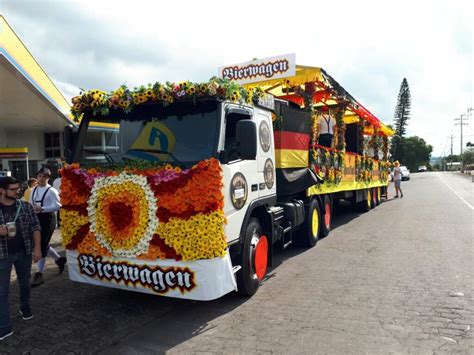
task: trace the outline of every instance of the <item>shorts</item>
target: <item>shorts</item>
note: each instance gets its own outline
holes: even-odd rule
[[[320,134],[318,141],[318,144],[325,147],[331,148],[332,143],[333,135],[329,134]]]
[[[395,187],[401,187],[401,180],[396,180],[394,181]]]

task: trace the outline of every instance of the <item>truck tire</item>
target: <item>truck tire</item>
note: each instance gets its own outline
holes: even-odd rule
[[[371,189],[367,189],[367,201],[369,208],[369,209],[373,209],[375,206],[374,200],[373,195],[374,197],[373,190]]]
[[[376,200],[376,204],[377,206],[380,205],[382,196],[381,189],[381,187],[377,187],[376,189],[375,187]]]
[[[256,293],[262,280],[266,274],[268,255],[268,240],[266,236],[262,235],[262,228],[257,218],[251,218],[246,228],[243,243],[239,257],[241,268],[237,273],[237,277],[238,294],[245,296],[251,296]]]
[[[372,201],[372,206],[370,207],[374,208],[378,205],[377,200],[377,188],[373,188],[371,191]]]
[[[333,207],[331,202],[331,198],[327,195],[325,195],[323,199],[323,208],[322,213],[323,211],[322,219],[321,234],[323,237],[327,237],[329,235],[331,228]]]
[[[367,199],[364,200],[356,203],[355,204],[354,206],[356,211],[359,212],[363,213],[368,212],[371,208],[371,198],[370,189],[368,189],[367,192]]]
[[[306,219],[299,241],[301,246],[308,248],[314,247],[318,241],[321,231],[321,227],[322,223],[321,218],[321,209],[317,199],[312,197],[308,206],[306,213]]]

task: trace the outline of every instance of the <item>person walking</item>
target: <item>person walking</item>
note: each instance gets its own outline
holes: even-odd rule
[[[30,203],[37,214],[41,228],[41,258],[37,264],[37,271],[34,275],[31,286],[36,287],[44,283],[43,274],[45,267],[45,260],[48,255],[53,257],[59,269],[59,273],[63,273],[67,259],[64,257],[60,256],[54,248],[49,245],[54,231],[56,227],[56,213],[61,207],[59,199],[58,191],[48,183],[52,172],[47,168],[41,168],[37,175],[38,184],[33,190],[30,197]]]
[[[396,194],[394,198],[403,198],[403,193],[401,189],[401,185],[402,175],[399,161],[394,161],[393,177],[395,188]]]
[[[31,320],[33,316],[30,305],[30,279],[32,262],[37,262],[41,257],[40,241],[41,237],[40,226],[37,216],[30,204],[19,199],[20,184],[14,177],[0,177],[0,184],[0,342],[13,334],[9,308],[9,290],[12,266],[15,266],[20,293],[20,314],[24,320]]]
[[[30,202],[30,198],[31,192],[38,182],[36,178],[30,178],[27,182],[28,187],[27,188],[24,193],[23,196],[22,200],[26,202]]]

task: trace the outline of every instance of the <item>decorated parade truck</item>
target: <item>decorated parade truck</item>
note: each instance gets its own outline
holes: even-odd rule
[[[249,296],[255,293],[272,264],[275,250],[295,244],[313,248],[320,237],[330,233],[333,207],[340,199],[351,201],[357,210],[366,211],[379,204],[387,184],[388,168],[387,157],[389,129],[359,103],[321,68],[295,66],[293,56],[283,56],[220,68],[218,76],[205,83],[181,82],[149,85],[131,90],[125,86],[109,93],[93,89],[73,99],[73,114],[80,123],[74,138],[74,149],[67,166],[62,169],[61,201],[62,237],[67,253],[70,280],[166,296],[200,300],[211,300],[233,291]],[[118,149],[112,151],[84,149],[84,142],[94,121],[119,125]],[[318,119],[322,111],[331,113],[337,123],[332,148],[318,145]]]

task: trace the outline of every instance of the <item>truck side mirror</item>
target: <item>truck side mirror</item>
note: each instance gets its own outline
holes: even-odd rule
[[[248,119],[244,119],[237,122],[236,129],[236,139],[238,152],[241,159],[248,160],[255,160],[257,151],[257,136],[256,123]]]

